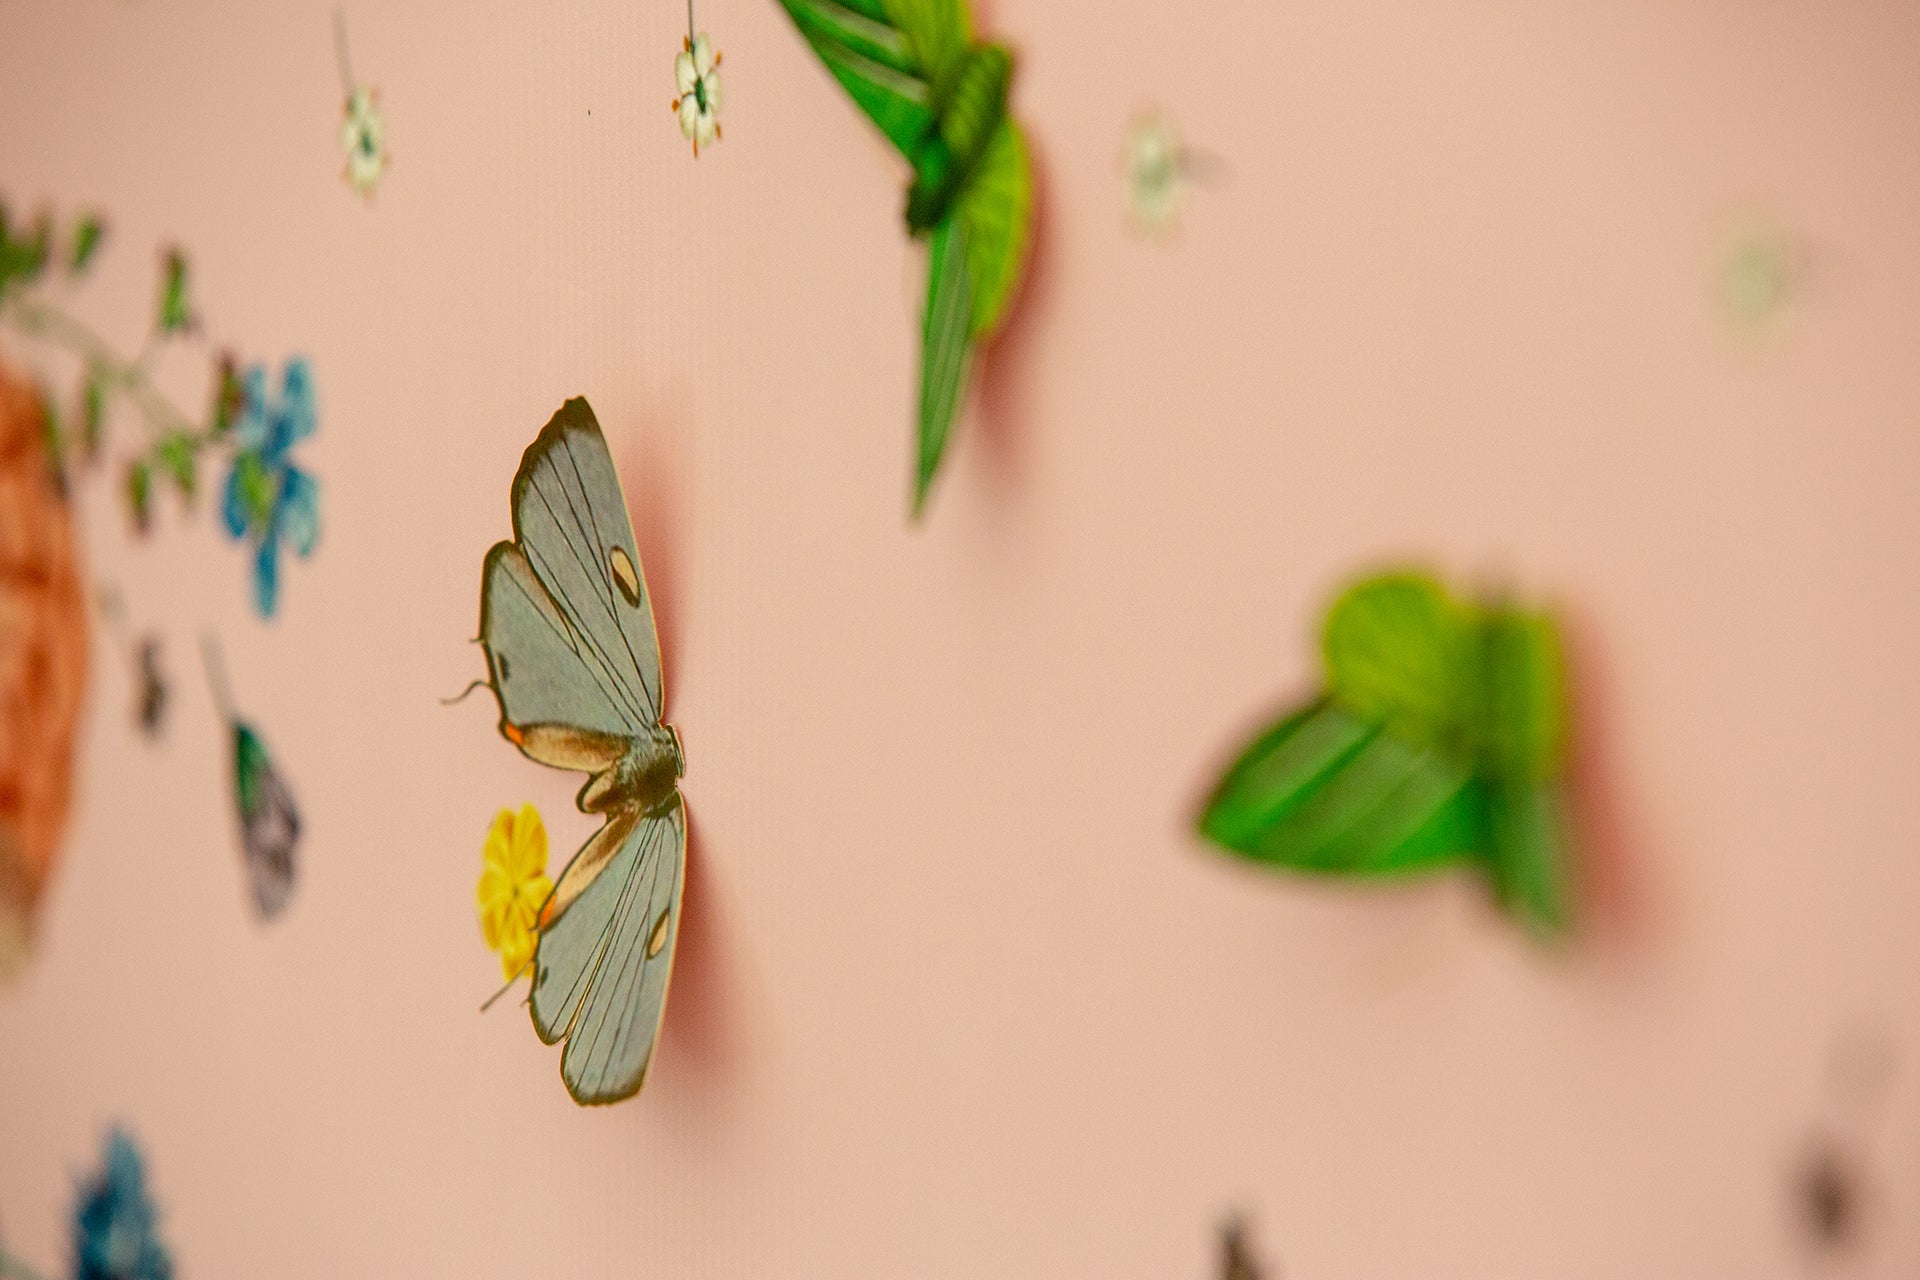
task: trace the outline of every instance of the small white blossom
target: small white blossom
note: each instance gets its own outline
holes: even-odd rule
[[[1184,201],[1187,171],[1186,155],[1176,130],[1164,116],[1156,112],[1137,117],[1129,129],[1124,157],[1129,208],[1135,222],[1148,231],[1165,231],[1174,224]]]
[[[675,60],[675,73],[678,96],[673,104],[684,137],[692,141],[696,158],[702,145],[711,145],[722,136],[717,116],[721,101],[719,70],[722,55],[715,51],[708,36],[702,33],[686,44]]]
[[[379,182],[389,159],[385,146],[385,124],[378,103],[378,91],[355,87],[347,98],[341,132],[341,145],[346,157],[343,178],[360,194],[370,196]]]

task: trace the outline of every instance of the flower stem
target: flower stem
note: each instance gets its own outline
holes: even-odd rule
[[[137,362],[124,361],[94,330],[53,303],[17,295],[7,300],[5,307],[23,333],[58,344],[75,353],[94,374],[128,396],[156,431],[197,437],[192,422],[157,390],[144,366],[145,351]]]
[[[688,0],[688,31],[689,49],[696,36],[694,10],[694,0]]]
[[[345,98],[350,100],[354,94],[355,84],[351,71],[344,10],[336,8],[334,15],[334,27],[336,58]]]
[[[217,642],[209,631],[201,634],[201,644],[203,660],[216,706],[230,725],[237,721]]]

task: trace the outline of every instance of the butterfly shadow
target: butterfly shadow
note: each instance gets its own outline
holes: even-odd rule
[[[1627,950],[1639,950],[1660,932],[1649,847],[1619,774],[1618,681],[1603,652],[1597,628],[1590,619],[1572,611],[1566,617],[1567,669],[1575,730],[1570,752],[1569,771],[1572,813],[1580,860],[1580,886],[1587,933],[1600,945]]]
[[[1041,360],[1039,339],[1043,320],[1057,292],[1056,236],[1049,210],[1049,180],[1042,145],[1029,134],[1034,203],[1031,236],[1024,274],[1001,329],[991,338],[982,354],[974,434],[979,443],[978,452],[990,481],[1002,491],[1018,492],[1029,473],[1030,442],[1038,421],[1031,392]]]
[[[729,1095],[728,1078],[739,1059],[734,974],[726,912],[719,899],[724,887],[712,874],[693,799],[687,804],[687,847],[683,906],[659,1051],[665,1079],[675,1080],[674,1091],[713,1103]],[[620,468],[638,551],[645,571],[661,652],[669,724],[675,721],[673,695],[679,667],[684,599],[684,452],[672,432],[643,432],[628,465]],[[688,753],[698,759],[697,742]]]

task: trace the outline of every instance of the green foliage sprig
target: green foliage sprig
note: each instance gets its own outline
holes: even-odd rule
[[[1347,590],[1330,609],[1322,634],[1325,686],[1249,743],[1216,786],[1198,821],[1201,834],[1236,854],[1263,863],[1334,876],[1379,878],[1467,862],[1484,869],[1503,908],[1538,933],[1551,936],[1570,928],[1574,911],[1570,840],[1564,797],[1569,721],[1560,636],[1552,615],[1497,600],[1483,603],[1459,599],[1431,577],[1401,571],[1364,579]]]
[[[0,202],[0,321],[24,336],[61,349],[76,359],[81,370],[69,410],[58,397],[46,393],[49,455],[63,483],[104,457],[105,437],[116,408],[125,403],[145,422],[146,439],[127,461],[122,492],[135,528],[149,529],[156,483],[171,485],[186,502],[199,494],[202,456],[216,447],[231,452],[230,431],[244,403],[241,383],[231,355],[215,356],[212,394],[206,412],[193,416],[179,409],[154,383],[154,366],[166,341],[192,332],[199,326],[192,298],[190,262],[182,251],[169,248],[162,256],[152,327],[137,354],[126,356],[63,305],[60,294],[85,278],[106,237],[106,225],[97,215],[83,212],[56,234],[54,219],[44,213],[29,225],[16,227]]]

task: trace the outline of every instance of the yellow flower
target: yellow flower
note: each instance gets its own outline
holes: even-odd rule
[[[494,820],[483,847],[483,869],[476,889],[482,932],[488,947],[500,954],[504,976],[511,982],[531,960],[536,946],[538,915],[554,887],[545,873],[548,856],[548,839],[541,817],[530,803],[516,814],[503,808]]]

